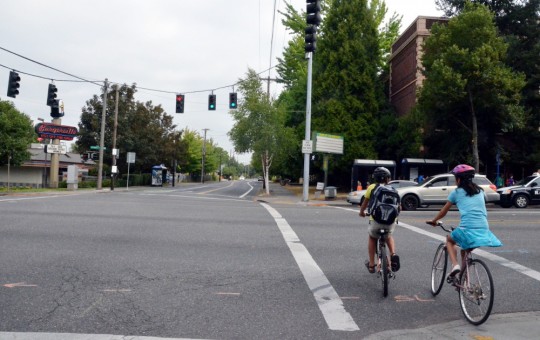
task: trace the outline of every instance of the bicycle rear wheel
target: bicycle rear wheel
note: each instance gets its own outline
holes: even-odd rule
[[[444,243],[441,243],[437,249],[433,261],[431,273],[431,292],[434,297],[441,291],[445,278],[447,266],[448,260],[447,262],[448,255],[446,247]]]
[[[380,266],[380,274],[383,291],[383,297],[387,297],[388,293],[388,284],[389,276],[388,263],[388,259],[386,255],[386,248],[383,246],[379,246]]]
[[[494,288],[492,276],[487,266],[482,260],[474,259],[469,262],[466,269],[461,277],[461,289],[459,289],[459,295],[461,308],[465,317],[471,324],[480,325],[488,319],[492,309],[494,298]]]

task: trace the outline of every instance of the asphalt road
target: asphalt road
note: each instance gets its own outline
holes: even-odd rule
[[[133,188],[111,192],[82,192],[48,195],[0,196],[0,338],[58,338],[60,334],[88,334],[85,339],[99,334],[137,336],[210,339],[290,339],[294,338],[339,339],[377,338],[380,332],[423,328],[455,322],[463,324],[457,293],[445,285],[439,297],[431,297],[429,286],[431,260],[443,232],[423,223],[437,213],[435,209],[402,213],[395,237],[403,268],[391,283],[389,296],[382,299],[379,281],[362,265],[367,255],[367,220],[359,217],[357,208],[338,202],[316,202],[301,204],[278,186],[270,197],[260,196],[261,182],[237,181],[231,182],[181,185],[174,188]],[[486,259],[495,280],[496,297],[492,316],[487,325],[503,315],[540,310],[540,247],[537,241],[540,209],[505,209],[489,208],[490,227],[506,245],[477,255]],[[458,222],[458,212],[452,211],[445,220],[449,224]]]

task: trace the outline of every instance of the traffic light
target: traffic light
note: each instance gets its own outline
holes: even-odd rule
[[[179,94],[177,95],[176,96],[176,113],[184,113],[184,101],[185,97],[183,94]]]
[[[232,109],[237,109],[237,93],[235,92],[233,92],[229,94],[229,108]]]
[[[59,100],[55,99],[53,99],[51,105],[51,112],[50,114],[52,118],[60,118],[64,116],[64,112],[60,110]]]
[[[54,101],[56,101],[57,96],[56,91],[57,93],[57,89],[55,85],[54,84],[50,84],[48,85],[47,104],[45,105],[53,107]]]
[[[306,35],[305,36],[305,52],[307,53],[311,52],[315,52],[316,48],[316,42],[317,38],[316,37],[317,27],[312,25],[309,25],[305,30]]]
[[[208,106],[208,110],[216,110],[216,95],[212,94],[210,96],[209,94]]]
[[[10,97],[14,98],[19,94],[19,90],[18,89],[20,86],[19,82],[21,79],[17,72],[11,71],[10,70],[8,85],[7,92],[7,96]]]
[[[88,160],[88,155],[89,157],[88,153],[84,153],[80,155],[83,162],[89,161]]]
[[[322,19],[320,13],[321,9],[320,0],[306,0],[306,20],[307,26],[305,30],[305,53],[315,52],[316,48],[316,40],[317,26],[321,23]]]
[[[321,9],[320,0],[306,0],[307,5],[306,6],[306,15],[307,13],[306,20],[307,24],[317,26],[321,23],[322,19],[320,13]]]

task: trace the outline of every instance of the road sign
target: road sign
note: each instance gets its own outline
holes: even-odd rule
[[[90,150],[100,150],[100,147],[98,146],[90,146]],[[105,147],[102,149],[105,151],[108,149]]]
[[[136,153],[134,152],[128,152],[127,155],[127,163],[135,163],[135,161]]]
[[[46,153],[55,154],[66,154],[67,152],[67,146],[63,144],[56,145],[54,144],[47,144],[45,147],[45,149]]]
[[[302,153],[305,154],[311,154],[312,152],[312,141],[310,140],[303,140],[302,143]]]

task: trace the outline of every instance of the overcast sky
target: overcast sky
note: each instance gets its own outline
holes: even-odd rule
[[[58,89],[58,97],[64,100],[66,114],[62,119],[62,125],[77,126],[83,105],[95,94],[100,94],[100,87],[90,83],[60,81],[76,79],[25,59],[31,59],[40,63],[83,78],[103,82],[104,78],[117,83],[136,84],[141,87],[186,94],[185,114],[175,114],[175,95],[138,89],[136,101],[152,101],[154,105],[161,104],[167,113],[174,116],[174,123],[181,129],[186,127],[199,132],[208,129],[207,137],[229,152],[235,151],[226,134],[234,124],[228,112],[228,93],[233,91],[231,86],[245,75],[248,68],[263,71],[276,64],[276,57],[280,56],[289,37],[282,27],[279,13],[274,17],[274,3],[279,11],[284,8],[284,0],[27,0],[3,1],[0,13],[0,47],[15,52],[19,56],[0,50],[0,78],[0,98],[12,100],[17,108],[37,122],[38,117],[50,121],[50,108],[46,106],[47,86],[53,78]],[[390,13],[396,12],[403,15],[402,30],[408,27],[418,15],[441,15],[435,8],[434,0],[386,0]],[[15,99],[6,97],[8,77],[11,68],[21,72],[20,93]],[[217,111],[207,111],[207,99],[212,89],[217,96]],[[290,0],[294,7],[300,9],[307,3],[303,0]],[[249,163],[250,156],[234,154],[242,163]],[[271,83],[271,95],[278,96],[279,88]],[[275,24],[271,57],[272,26],[273,20]],[[47,78],[43,79],[22,73],[26,73]],[[276,75],[272,69],[271,78]]]

